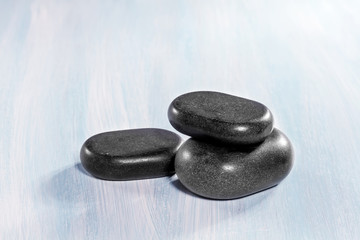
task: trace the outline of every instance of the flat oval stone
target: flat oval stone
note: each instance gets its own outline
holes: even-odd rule
[[[170,105],[168,111],[168,117],[172,126],[180,132],[196,138],[209,138],[235,144],[251,144],[261,142],[272,132],[273,126],[273,115],[267,107],[260,103],[251,100],[217,92],[201,91],[199,92],[193,92],[182,95],[176,98]]]
[[[98,178],[110,180],[130,180],[160,177],[174,174],[174,162],[175,156],[181,142],[181,138],[175,133],[166,130],[149,128],[147,129],[138,129],[107,132],[96,135],[86,140],[81,149],[80,156],[83,167],[91,174]]]
[[[289,140],[283,133],[275,128],[268,138],[258,146],[250,148],[243,148],[239,146],[227,147],[199,141],[192,138],[186,141],[179,149],[175,160],[175,168],[178,178],[183,185],[191,191],[206,198],[219,199],[233,199],[249,195],[271,187],[276,185],[288,175],[293,165],[293,149]]]

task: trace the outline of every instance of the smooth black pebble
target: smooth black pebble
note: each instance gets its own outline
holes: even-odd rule
[[[245,148],[242,146],[232,147],[216,145],[211,143],[201,142],[192,138],[186,141],[179,149],[175,160],[175,168],[178,178],[183,185],[191,191],[206,198],[219,199],[233,199],[249,195],[271,187],[276,185],[288,175],[293,165],[293,149],[289,140],[283,133],[276,129],[274,129],[264,142],[257,146]]]
[[[88,139],[82,146],[80,156],[82,164],[89,173],[98,178],[110,180],[130,180],[160,177],[174,174],[174,163],[175,155],[181,143],[181,138],[176,134],[167,130],[148,128],[146,129],[137,129],[107,132],[96,135]]]
[[[170,105],[168,111],[168,117],[172,126],[180,132],[193,137],[206,139],[211,138],[219,141],[236,144],[252,144],[261,142],[272,132],[273,126],[273,115],[267,107],[260,103],[251,100],[217,92],[201,91],[199,92],[193,92],[182,95],[176,98]]]

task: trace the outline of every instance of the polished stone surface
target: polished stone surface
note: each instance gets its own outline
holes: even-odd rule
[[[283,133],[276,129],[274,129],[270,136],[262,143],[255,147],[248,148],[214,145],[210,143],[201,142],[192,138],[186,141],[180,148],[176,156],[175,165],[176,174],[183,185],[193,192],[206,198],[219,199],[232,199],[242,197],[271,187],[276,185],[288,175],[293,165],[293,149],[289,140]]]
[[[88,139],[82,146],[80,156],[82,164],[86,170],[94,176],[98,178],[110,180],[131,180],[158,177],[174,174],[174,160],[176,152],[181,142],[181,138],[176,133],[161,129],[149,129],[137,129],[107,132],[96,135]]]
[[[229,143],[240,144],[251,144],[263,141],[271,132],[273,128],[273,118],[272,114],[268,108],[262,104],[251,100],[217,92],[202,91],[200,92],[193,92],[182,95],[176,98],[170,105],[168,111],[168,118],[173,127],[184,134],[197,138],[207,139],[211,138],[217,140]]]

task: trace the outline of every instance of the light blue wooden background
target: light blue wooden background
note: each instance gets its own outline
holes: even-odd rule
[[[360,41],[360,1],[341,0],[269,1],[217,1],[131,0],[108,1],[92,0],[88,1],[34,0],[28,1],[0,0],[0,239],[360,239],[360,233]],[[82,144],[91,135],[108,130],[147,127],[172,129],[167,119],[167,108],[172,99],[181,94],[195,90],[217,90],[257,100],[267,105],[274,114],[277,126],[285,132],[292,141],[296,150],[295,167],[289,176],[276,188],[246,198],[230,201],[216,201],[199,198],[186,191],[174,177],[139,181],[117,182],[101,181],[88,176],[79,163],[79,151]]]

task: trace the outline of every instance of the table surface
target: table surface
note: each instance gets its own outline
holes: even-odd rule
[[[360,160],[360,2],[347,0],[263,1],[186,1],[144,0],[124,1],[77,0],[73,1],[45,0],[18,1],[0,0],[0,239],[360,239]],[[194,196],[179,183],[176,176],[136,181],[102,181],[89,176],[80,164],[79,151],[82,144],[88,137],[104,131],[133,128],[154,127],[173,130],[167,119],[167,108],[172,99],[181,94],[195,90],[216,90],[256,100],[268,106],[275,116],[276,126],[288,135],[295,147],[295,165],[289,176],[277,187],[245,198],[228,201],[209,200]]]

